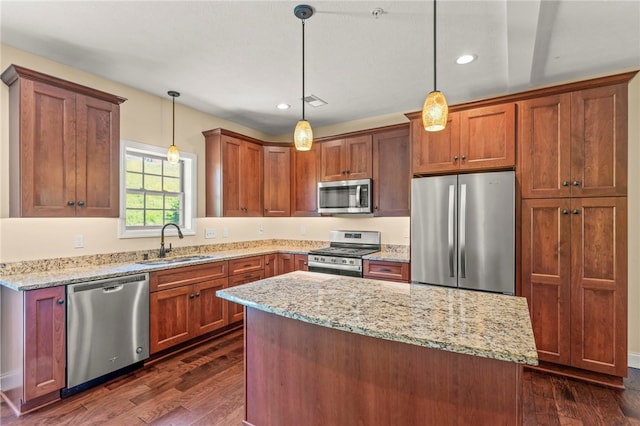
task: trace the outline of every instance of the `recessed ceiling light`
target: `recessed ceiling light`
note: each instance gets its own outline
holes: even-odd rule
[[[291,106],[291,105],[284,103],[280,103],[276,105],[276,108],[280,110],[288,110]]]
[[[456,63],[461,65],[470,63],[477,59],[477,56],[472,54],[465,54],[460,56],[456,59]]]

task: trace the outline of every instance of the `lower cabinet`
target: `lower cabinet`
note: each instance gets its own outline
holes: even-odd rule
[[[410,281],[409,272],[409,263],[374,260],[364,260],[363,265],[363,274],[364,278],[369,278],[392,281],[407,283]]]
[[[227,261],[215,263],[183,267],[150,273],[150,350],[152,354],[199,336],[221,328],[227,325],[227,303],[215,295],[216,291],[226,288],[228,283],[227,272]]]
[[[308,255],[295,254],[294,257],[294,266],[295,270],[309,271],[308,270]]]
[[[278,261],[277,273],[278,275],[300,270],[308,271],[308,263],[307,265],[308,256],[307,255],[288,253],[279,253],[277,257]]]
[[[265,278],[265,260],[266,256],[261,255],[244,258],[236,259],[229,261],[229,287],[245,284]],[[228,308],[227,320],[229,325],[243,320],[243,305],[237,304],[232,302],[226,301]]]
[[[264,256],[264,278],[268,278],[277,275],[277,264],[278,254],[274,253]]]

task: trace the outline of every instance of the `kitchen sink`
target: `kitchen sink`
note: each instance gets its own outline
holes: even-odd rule
[[[160,258],[151,260],[147,260],[136,262],[140,264],[151,265],[168,265],[178,263],[195,261],[209,259],[211,259],[215,256],[209,255],[194,255],[190,256],[185,256],[169,258]]]

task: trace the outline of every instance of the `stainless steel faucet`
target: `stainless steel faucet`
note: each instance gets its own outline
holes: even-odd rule
[[[179,238],[183,240],[184,237],[179,227],[176,223],[167,223],[162,227],[161,234],[161,245],[159,255],[160,258],[164,258],[166,254],[167,253],[168,253],[172,250],[172,246],[170,242],[169,247],[170,248],[166,249],[165,250],[164,239],[164,234],[166,227],[171,225],[177,228]]]

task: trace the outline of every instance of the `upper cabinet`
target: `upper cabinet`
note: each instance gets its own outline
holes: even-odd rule
[[[327,141],[321,143],[321,181],[335,181],[351,179],[361,179],[372,178],[372,138],[369,133],[368,135],[355,136],[346,138]]]
[[[238,216],[242,217],[263,215],[263,147],[259,143],[255,143],[251,138],[222,129],[216,129],[203,132],[206,143],[205,149],[206,163],[206,216]]]
[[[291,181],[291,148],[287,147],[273,146],[264,146],[264,216],[290,216],[291,211],[290,206],[291,193],[290,189]]]
[[[119,106],[126,99],[20,67],[12,65],[2,75],[2,79],[10,88],[10,214],[14,217],[118,217],[119,210]]]
[[[317,186],[320,176],[321,161],[320,160],[321,151],[320,144],[314,143],[310,151],[302,151],[292,150],[291,155],[291,216],[318,216],[317,205]]]
[[[609,86],[593,88],[528,100],[520,103],[519,135],[521,146],[521,188],[523,198],[625,196],[627,191],[627,84],[617,84]]]
[[[409,125],[404,125],[396,129],[377,132],[373,134],[373,207],[375,216],[410,216],[410,190],[409,151]]]
[[[448,123],[445,129],[439,132],[426,132],[422,126],[421,115],[411,114],[412,173],[420,175],[472,170],[512,168],[515,166],[515,103],[509,103],[450,112]]]

